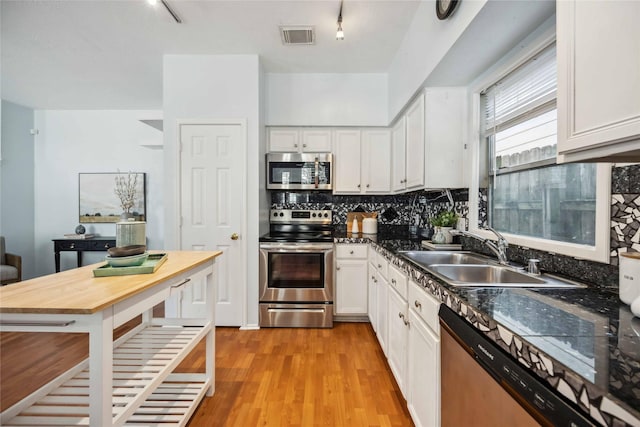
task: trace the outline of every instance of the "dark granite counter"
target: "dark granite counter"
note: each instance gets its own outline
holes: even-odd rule
[[[405,232],[389,232],[369,237],[337,231],[334,236],[337,243],[375,242],[374,247],[396,265],[403,269],[411,278],[454,310],[549,385],[577,405],[599,423],[609,426],[628,425],[640,426],[640,319],[633,317],[628,306],[620,301],[617,293],[609,289],[594,287],[583,289],[462,288],[452,287],[427,271],[408,263],[395,256],[398,250],[422,250],[420,243],[425,237],[410,236]]]

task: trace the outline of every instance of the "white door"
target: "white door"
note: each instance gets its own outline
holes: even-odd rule
[[[181,124],[179,130],[180,134],[181,192],[181,250],[221,250],[224,254],[216,259],[217,271],[216,326],[241,326],[242,319],[246,281],[246,252],[243,237],[246,205],[245,201],[246,151],[245,130],[244,123],[231,124]],[[195,283],[187,289],[182,297],[181,312],[182,317],[201,317],[205,299],[204,288]]]

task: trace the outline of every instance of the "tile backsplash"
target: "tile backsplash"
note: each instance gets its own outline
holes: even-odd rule
[[[610,265],[577,259],[571,257],[510,245],[508,254],[510,260],[524,264],[530,258],[539,258],[543,269],[582,280],[595,286],[617,288],[618,284],[618,254],[629,251],[640,252],[640,164],[612,168],[611,201],[611,226],[610,230],[611,250]],[[416,226],[422,236],[430,236],[433,231],[428,220],[442,210],[451,208],[451,202],[444,191],[418,191],[410,193],[395,195],[334,195],[329,192],[271,192],[272,208],[305,209],[332,209],[334,226],[346,226],[347,213],[353,211],[379,212],[379,225],[403,227]],[[451,190],[454,210],[463,218],[467,219],[469,210],[468,189]],[[488,253],[481,243],[473,239],[463,238],[464,247],[472,250]],[[483,225],[487,222],[486,194],[481,191],[479,196],[481,201],[479,220]]]

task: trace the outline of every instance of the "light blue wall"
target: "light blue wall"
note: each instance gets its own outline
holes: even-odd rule
[[[35,270],[34,215],[35,208],[34,199],[34,138],[30,132],[34,127],[34,113],[32,109],[8,102],[2,101],[0,181],[0,233],[6,237],[7,251],[22,256],[22,279],[34,278]]]

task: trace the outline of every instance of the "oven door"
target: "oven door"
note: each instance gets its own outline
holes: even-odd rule
[[[260,302],[303,303],[333,303],[333,243],[260,243],[259,273],[259,292]]]
[[[326,153],[304,154],[290,153],[269,153],[266,158],[267,160],[267,189],[296,190],[332,190],[332,153]]]

